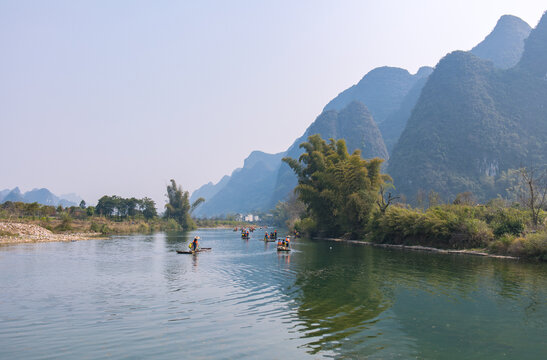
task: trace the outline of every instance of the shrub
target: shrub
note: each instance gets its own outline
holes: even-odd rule
[[[138,231],[141,233],[146,233],[150,232],[150,228],[148,224],[144,223],[140,223],[138,227]]]
[[[507,254],[509,248],[513,242],[515,240],[516,236],[511,234],[504,234],[498,239],[494,241],[489,244],[488,248],[492,253],[501,254]]]
[[[501,235],[506,234],[520,235],[524,231],[525,223],[524,218],[520,212],[518,213],[513,209],[505,211],[501,210],[497,212],[497,216],[493,219],[493,223],[494,235],[497,237],[503,236]]]
[[[71,216],[67,213],[62,213],[61,216],[61,223],[54,229],[59,232],[68,231],[72,229],[72,220]]]
[[[312,234],[315,228],[316,229],[317,227],[315,222],[312,218],[308,217],[304,217],[306,218],[300,219],[295,221],[294,225],[294,229],[303,234]]]
[[[163,222],[162,230],[168,231],[172,231],[181,230],[181,227],[175,219],[171,218],[169,218],[164,224]]]
[[[521,237],[514,240],[510,246],[508,250],[509,253],[516,256],[520,256],[538,259],[539,260],[547,261],[547,232],[542,232],[538,233],[528,234],[525,238]]]
[[[91,222],[90,229],[91,232],[101,232],[101,226],[98,224],[94,222]]]

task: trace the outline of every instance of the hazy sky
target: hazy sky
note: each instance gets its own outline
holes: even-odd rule
[[[422,65],[434,66],[448,52],[459,49],[468,50],[478,43],[492,30],[500,16],[507,14],[518,16],[534,27],[547,7],[545,1],[508,0],[410,1],[278,1],[110,1],[50,1],[0,0],[0,189],[18,186],[24,191],[45,186],[57,194],[75,192],[92,204],[103,194],[154,198],[163,210],[165,186],[171,177],[191,192],[208,181],[215,182],[241,165],[251,151],[282,152],[300,136],[330,99],[359,80],[371,69],[385,65],[403,67],[414,73]]]

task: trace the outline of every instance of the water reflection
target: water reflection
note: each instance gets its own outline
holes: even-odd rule
[[[350,357],[374,356],[391,358],[402,352],[408,355],[429,358],[444,357],[437,350],[443,347],[468,358],[493,357],[501,350],[516,355],[523,352],[534,353],[545,333],[547,287],[545,265],[523,264],[493,259],[398,251],[336,244],[316,243],[294,257],[298,267],[295,284],[300,291],[297,301],[302,337],[311,339],[305,345],[311,354],[327,351]],[[493,341],[493,333],[513,334],[518,328],[518,343],[507,349],[505,336]],[[490,342],[499,346],[474,353],[461,348],[461,343],[466,343],[469,349],[476,349],[480,342]]]
[[[338,246],[333,250],[323,244],[316,246],[308,246],[304,253],[298,254],[307,265],[303,271],[297,272],[296,283],[300,290],[300,296],[297,297],[298,313],[302,327],[302,337],[313,339],[306,344],[311,354],[315,354],[321,351],[333,351],[344,346],[344,342],[351,341],[353,346],[357,346],[376,334],[370,334],[360,337],[354,337],[353,335],[367,332],[377,321],[379,315],[391,306],[393,300],[388,292],[382,291],[381,284],[373,268],[374,262],[369,253],[355,250],[355,248]],[[344,261],[336,260],[343,257]]]

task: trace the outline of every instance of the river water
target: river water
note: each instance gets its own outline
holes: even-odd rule
[[[0,247],[0,359],[120,359],[139,358],[162,359],[319,359],[323,358],[436,359],[539,359],[547,357],[547,265],[458,255],[447,255],[383,249],[324,241],[295,240],[292,253],[277,253],[274,244],[260,241],[262,231],[247,241],[240,239],[239,234],[228,230],[198,230],[190,233],[118,236],[107,239],[62,243],[21,244]],[[214,248],[211,252],[189,255],[177,254],[175,250],[184,249],[196,233],[202,237],[202,246]]]

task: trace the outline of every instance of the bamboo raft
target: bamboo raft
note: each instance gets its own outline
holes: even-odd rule
[[[201,252],[204,252],[212,250],[212,248],[201,248],[195,251],[189,250],[177,250],[175,251],[179,254],[193,254]]]

